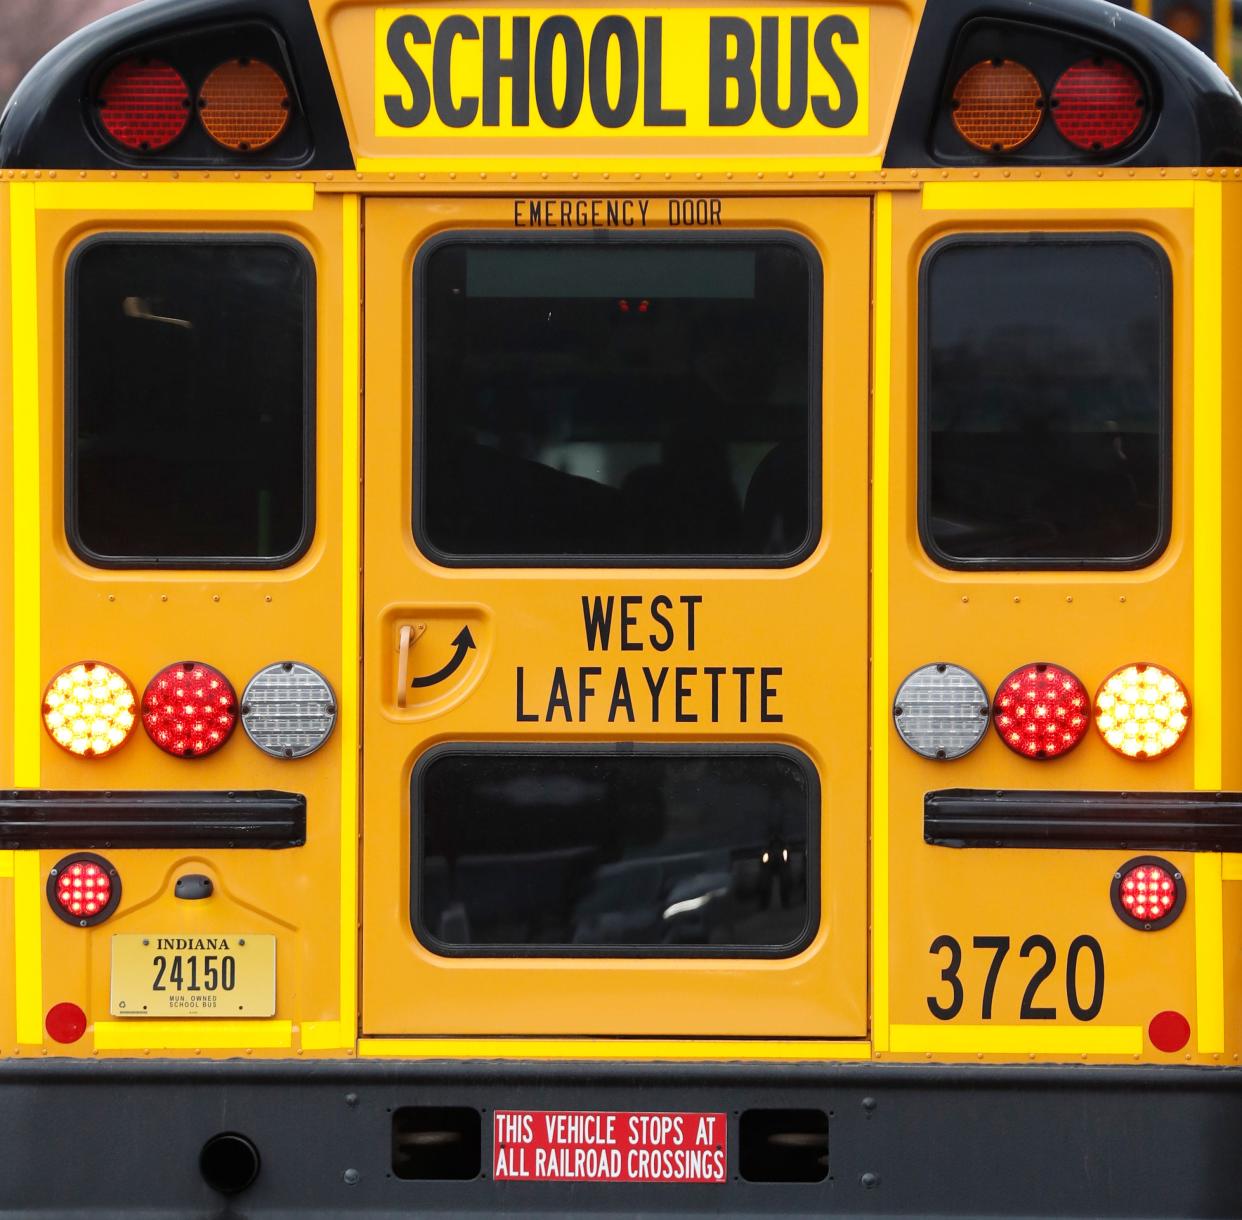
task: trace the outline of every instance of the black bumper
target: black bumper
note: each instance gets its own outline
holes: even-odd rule
[[[1058,1066],[740,1065],[365,1061],[311,1062],[98,1061],[83,1063],[41,1061],[0,1064],[0,1215],[324,1217],[355,1213],[376,1217],[501,1214],[935,1216],[1242,1217],[1242,1072],[1235,1069]],[[729,1114],[727,1183],[715,1185],[493,1182],[490,1115],[497,1107],[539,1110],[708,1111]],[[403,1107],[467,1107],[481,1111],[480,1177],[461,1181],[403,1180],[393,1172],[393,1113]],[[744,1113],[755,1109],[822,1110],[828,1114],[828,1177],[812,1183],[746,1181],[739,1174]],[[226,1131],[252,1140],[262,1162],[253,1186],[228,1199],[212,1190],[199,1171],[204,1143]]]

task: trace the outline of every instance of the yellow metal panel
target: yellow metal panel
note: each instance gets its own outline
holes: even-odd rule
[[[16,1000],[16,1031],[19,1044],[41,1044],[43,1040],[42,951],[41,921],[45,910],[45,881],[38,852],[14,852],[14,957]]]
[[[360,610],[360,492],[361,294],[360,203],[355,196],[342,201],[343,317],[341,472],[342,487],[341,532],[342,639],[340,717],[337,729],[346,745],[342,753],[340,785],[341,832],[340,853],[340,1010],[337,1024],[342,1046],[354,1046],[357,1026],[357,925],[359,668],[361,633]]]
[[[1222,187],[1214,183],[1200,183],[1195,186],[1194,263],[1194,640],[1195,788],[1215,791],[1222,786],[1223,726],[1222,653],[1222,440]],[[1220,854],[1196,855],[1194,874],[1197,1042],[1200,1054],[1224,1051],[1224,966],[1222,874]]]
[[[238,1020],[185,1021],[136,1019],[94,1022],[94,1046],[97,1051],[167,1050],[172,1051],[254,1049],[284,1049],[292,1046],[291,1021],[279,1019],[254,1021]]]
[[[0,850],[0,878],[12,878],[14,875],[14,859],[15,853],[10,850]]]
[[[877,1052],[889,1048],[889,770],[888,744],[889,740],[889,585],[890,414],[892,338],[892,196],[883,192],[876,198],[873,306],[875,348],[872,377],[871,604],[871,772],[872,1040]]]
[[[41,428],[43,415],[39,383],[38,305],[40,297],[36,256],[33,187],[16,183],[10,191],[13,353],[13,509],[14,625],[15,633],[13,697],[14,773],[18,787],[39,787],[41,779],[42,726],[38,715],[42,694],[41,653],[41,587],[40,532],[43,510],[41,487]],[[43,876],[38,852],[20,852],[13,855],[14,947],[16,1034],[19,1044],[37,1044],[43,1042],[42,959]]]
[[[1197,1047],[1201,1055],[1225,1050],[1224,995],[1223,901],[1221,855],[1217,853],[1200,853],[1195,856],[1193,882],[1193,891],[1196,968]]]
[[[366,238],[365,663],[362,1030],[368,1035],[693,1038],[863,1038],[867,1032],[867,617],[866,480],[871,208],[865,198],[723,200],[720,231],[789,230],[815,242],[825,269],[823,538],[812,557],[788,570],[447,570],[421,555],[410,536],[414,361],[411,266],[424,239],[454,228],[505,231],[513,227],[512,201],[461,199],[367,201]],[[794,745],[811,757],[822,781],[820,927],[810,947],[789,959],[452,958],[436,955],[416,940],[410,921],[410,774],[416,759],[433,743],[447,741],[610,741],[618,738],[650,742],[767,742]],[[609,725],[606,706],[564,723],[529,722],[515,716],[515,673],[546,679],[554,667],[599,664],[583,640],[582,597],[590,594],[701,595],[695,642],[679,639],[659,665],[749,663],[758,646],[783,672],[783,722],[742,721],[735,701],[721,702],[718,720],[693,723],[641,714],[633,724]],[[464,618],[476,633],[479,655],[459,685],[422,705],[396,705],[397,640],[400,622],[429,624],[415,651],[429,661],[460,631]],[[832,648],[806,647],[799,629],[814,622],[831,622]],[[650,215],[663,229],[665,210],[656,199]]]
[[[1222,856],[1221,876],[1223,881],[1242,881],[1242,855],[1235,853],[1229,853]]]
[[[1222,345],[1221,322],[1222,296],[1222,187],[1217,183],[1202,183],[1195,186],[1193,286],[1195,313],[1194,342],[1194,503],[1194,715],[1195,787],[1214,791],[1222,785],[1222,525],[1220,508],[1222,496]]]
[[[41,428],[43,409],[40,395],[38,314],[40,297],[32,185],[14,184],[11,189],[11,235],[13,358],[13,482],[14,526],[13,555],[15,586],[14,624],[15,630],[13,731],[15,740],[15,783],[20,787],[40,786],[40,755],[43,731],[38,712],[42,696],[41,649],[41,590],[40,529],[44,510],[41,491]]]
[[[86,182],[82,183],[61,182],[14,185],[14,191],[25,188],[34,192],[35,207],[40,210],[78,211],[87,213],[214,212],[299,213],[314,210],[315,188],[310,184],[287,183],[145,182],[122,181],[115,183]]]
[[[91,1019],[109,1013],[110,938],[113,933],[257,933],[277,937],[277,1013],[275,1021],[95,1022],[95,1038],[47,1048],[56,1055],[89,1056],[93,1050],[163,1050],[172,1055],[253,1049],[256,1055],[290,1050],[292,1022],[306,1025],[318,1054],[351,1049],[354,1038],[356,868],[351,855],[357,834],[357,691],[359,212],[356,198],[317,195],[310,184],[129,182],[25,184],[26,198],[43,205],[13,246],[41,287],[37,311],[38,343],[22,343],[18,350],[29,354],[27,380],[38,385],[31,418],[41,419],[40,499],[24,520],[36,545],[42,608],[38,618],[47,665],[33,660],[29,692],[14,704],[36,712],[17,723],[42,750],[40,786],[70,789],[100,787],[115,789],[273,789],[303,792],[311,808],[306,846],[288,851],[108,851],[125,884],[117,913],[99,929],[71,929],[48,911],[37,859],[25,907],[18,880],[19,949],[29,960],[41,953],[43,995],[80,1003]],[[307,555],[290,567],[272,571],[108,570],[90,567],[72,554],[64,539],[64,288],[67,263],[79,243],[98,233],[149,228],[155,212],[162,232],[268,232],[289,237],[304,247],[315,264],[316,532]],[[162,753],[141,733],[117,755],[97,764],[69,757],[49,744],[36,715],[43,668],[96,654],[121,668],[141,687],[169,660],[197,654],[222,668],[239,691],[253,673],[277,660],[300,659],[322,670],[337,694],[341,717],[333,737],[313,757],[290,762],[262,754],[239,729],[226,748],[192,766]],[[211,903],[179,903],[172,888],[184,872],[205,873],[216,887]],[[16,1007],[27,1014],[19,1040],[43,1043],[40,996],[23,984]],[[14,285],[28,335],[36,325],[30,290]]]
[[[1068,666],[1093,691],[1110,670],[1132,659],[1160,662],[1197,687],[1195,513],[1196,315],[1193,274],[1197,261],[1193,182],[942,183],[926,187],[922,199],[898,193],[893,198],[893,276],[888,553],[888,665],[883,684],[873,680],[873,698],[881,698],[889,742],[888,791],[891,1055],[967,1054],[999,1057],[1054,1053],[1167,1061],[1142,1036],[1150,1019],[1162,1009],[1176,1009],[1195,1021],[1198,945],[1192,912],[1155,937],[1122,925],[1110,905],[1109,882],[1130,853],[1062,850],[944,849],[923,842],[924,794],[942,788],[1173,791],[1195,786],[1197,733],[1214,731],[1199,714],[1186,744],[1166,758],[1143,766],[1112,754],[1093,731],[1073,753],[1040,767],[1011,753],[991,730],[971,755],[950,764],[921,759],[897,739],[889,711],[897,684],[916,667],[939,659],[961,664],[976,674],[990,693],[1014,667],[1039,658]],[[1140,571],[960,571],[939,567],[928,558],[919,536],[919,271],[933,243],[955,233],[1031,233],[1134,232],[1160,244],[1172,272],[1172,532],[1166,553]],[[1082,937],[1099,943],[1106,980],[1099,1012],[1091,1022],[1076,1019],[1068,1001],[1072,985],[1080,1011],[1096,979]],[[944,936],[959,946],[963,1001],[950,1020],[932,1022],[932,1006],[951,1007],[954,993],[944,977],[950,950],[929,951]],[[997,938],[1008,938],[1008,951],[997,971],[988,1021],[982,1011]],[[1168,857],[1190,879],[1197,871],[1189,852]],[[1055,1017],[1021,1019],[1028,988],[1027,1010],[1054,1009]],[[1076,944],[1076,979],[1067,978],[1071,947]]]
[[[1138,1026],[1104,1026],[972,1025],[921,1024],[917,1025],[893,1025],[891,1033],[891,1047],[894,1052],[925,1052],[945,1054],[999,1054],[1016,1055],[1039,1054],[1137,1055],[1143,1050],[1143,1029]]]
[[[601,1040],[392,1038],[362,1038],[357,1047],[362,1058],[572,1060],[763,1061],[818,1061],[870,1059],[871,1046],[866,1041],[747,1041]]]
[[[1110,210],[1188,208],[1194,206],[1195,183],[1187,181],[1129,181],[1107,180],[1084,182],[1040,182],[1022,181],[950,182],[928,183],[923,190],[923,207],[930,211],[958,211],[969,212],[1067,210]]]

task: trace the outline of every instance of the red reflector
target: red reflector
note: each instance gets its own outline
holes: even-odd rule
[[[216,751],[227,742],[237,724],[237,701],[233,686],[220,671],[204,663],[188,661],[168,666],[157,674],[147,686],[142,702],[144,728],[155,744],[168,753],[180,757],[203,757]]]
[[[176,140],[186,128],[189,118],[190,95],[185,80],[168,64],[154,60],[132,59],[120,64],[109,73],[100,90],[98,103],[102,125],[112,138],[128,149],[145,152],[163,149]]]
[[[1090,701],[1086,689],[1078,678],[1066,669],[1048,663],[1031,663],[1014,671],[1005,678],[998,689],[993,706],[993,719],[997,731],[1007,746],[1025,757],[1040,760],[1059,757],[1075,747],[1082,739],[1090,725]]]
[[[105,858],[89,853],[80,853],[61,860],[49,873],[47,884],[47,896],[54,911],[62,920],[75,926],[88,927],[102,922],[111,915],[119,903],[121,887],[119,873]]]
[[[1183,877],[1169,862],[1157,857],[1140,857],[1127,862],[1114,875],[1111,892],[1114,909],[1123,922],[1144,931],[1158,930],[1174,922],[1183,908],[1186,894]]]
[[[1143,87],[1138,77],[1130,68],[1116,60],[1095,57],[1078,62],[1064,72],[1052,90],[1051,101],[1054,123],[1060,134],[1077,148],[1093,151],[1107,151],[1117,148],[1133,136],[1142,121],[1146,106]]]
[[[76,1004],[69,1002],[55,1004],[48,1012],[45,1019],[45,1028],[48,1035],[53,1041],[63,1044],[70,1044],[79,1040],[86,1031],[87,1021],[85,1012]]]
[[[1149,1039],[1156,1049],[1168,1053],[1179,1051],[1188,1043],[1190,1035],[1190,1025],[1186,1017],[1180,1013],[1172,1010],[1167,1010],[1157,1014],[1150,1022],[1148,1031]]]

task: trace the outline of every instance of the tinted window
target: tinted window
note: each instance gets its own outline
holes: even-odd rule
[[[442,950],[612,953],[638,948],[650,953],[791,952],[809,937],[815,878],[812,826],[818,820],[817,793],[809,762],[783,749],[721,753],[650,750],[625,753],[604,749],[466,751],[437,754],[415,774],[414,923],[421,934]]]
[[[107,239],[84,245],[72,264],[69,438],[69,534],[88,559],[133,565],[267,564],[290,560],[303,548],[311,533],[310,354],[311,263],[302,249],[278,241]]]
[[[1138,238],[948,239],[927,256],[922,286],[923,412],[922,529],[930,552],[951,565],[994,560],[1011,567],[1137,565],[1162,549],[1168,530],[1170,293],[1167,258],[1154,244]]]
[[[816,433],[818,265],[810,248],[792,240],[702,241],[684,237],[675,241],[597,240],[488,241],[455,239],[432,246],[420,262],[420,314],[422,327],[420,497],[416,497],[415,532],[431,553],[446,559],[516,561],[790,562],[813,541]]]

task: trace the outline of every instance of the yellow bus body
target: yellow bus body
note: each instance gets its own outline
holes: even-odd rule
[[[61,850],[0,850],[0,1055],[7,1059],[332,1059],[816,1063],[1234,1065],[1242,1052],[1242,856],[1217,850],[1162,851],[1186,880],[1186,911],[1158,936],[1139,933],[1116,918],[1108,895],[1112,874],[1134,853],[1121,849],[947,849],[924,842],[923,797],[936,789],[1194,792],[1242,790],[1242,756],[1231,747],[1229,699],[1242,676],[1242,463],[1242,413],[1232,407],[1241,371],[1242,173],[1220,166],[890,167],[883,159],[923,9],[897,0],[846,7],[866,30],[858,120],[838,132],[536,133],[405,134],[384,119],[383,24],[409,9],[362,0],[310,0],[356,161],[356,170],[7,168],[0,175],[0,488],[0,771],[0,788],[50,790],[292,789],[307,796],[308,841],[295,851],[111,850],[125,898],[109,922],[83,931],[55,918],[44,889]],[[422,554],[412,535],[413,265],[428,237],[456,230],[511,233],[535,214],[575,229],[598,227],[623,200],[639,206],[647,232],[781,230],[809,241],[823,262],[822,531],[813,554],[789,569],[443,567]],[[796,747],[814,763],[822,789],[819,930],[805,950],[784,960],[438,957],[411,928],[410,776],[421,757],[443,742],[612,742],[772,743]],[[1172,277],[1172,529],[1166,550],[1141,570],[953,571],[929,558],[918,536],[919,270],[928,249],[947,234],[1139,233],[1167,255]],[[99,233],[279,233],[308,249],[316,267],[315,537],[307,554],[280,571],[109,570],[88,566],[65,537],[66,270],[75,248]],[[314,664],[337,691],[341,718],[326,748],[298,763],[269,758],[241,742],[193,765],[157,752],[141,734],[114,758],[84,762],[58,749],[39,723],[44,684],[63,665],[87,657],[109,661],[140,682],[177,657],[199,656],[239,679],[286,655]],[[1187,739],[1167,757],[1141,765],[1111,753],[1093,733],[1071,756],[1038,766],[1015,755],[992,732],[969,757],[947,764],[915,756],[893,730],[892,695],[907,673],[932,660],[961,662],[989,689],[1030,658],[1055,659],[1094,686],[1126,661],[1155,660],[1186,683],[1195,711]],[[765,723],[727,698],[710,725],[644,713],[620,735],[597,701],[582,718],[543,715],[557,668],[642,666],[652,655],[590,651],[582,636],[583,597],[701,597],[694,643],[679,635],[659,666],[762,665],[780,672],[780,721]],[[133,1019],[110,1011],[111,937],[122,933],[237,934],[276,936],[276,1014],[268,1019]],[[1039,955],[1008,956],[986,1018],[979,1007],[991,959],[973,939],[1008,936],[1014,949],[1037,933],[1055,946],[1057,964],[1035,994],[1056,1016],[1023,1018]],[[1099,940],[1108,983],[1098,1015],[1080,1021],[1066,1007],[1065,955],[1084,934]],[[450,682],[399,698],[401,629],[410,628],[414,673],[439,667],[465,625],[478,646]],[[946,994],[940,936],[962,945],[960,1013],[937,1021],[928,1000]],[[88,1014],[86,1035],[66,1046],[45,1031],[48,1009],[67,1001]],[[1186,1015],[1192,1034],[1176,1054],[1152,1045],[1149,1022],[1166,1009]],[[213,880],[212,902],[178,901],[173,885],[186,872]],[[693,76],[674,61],[665,80],[670,96]],[[177,488],[152,474],[151,510]],[[693,29],[693,5],[657,10]]]

